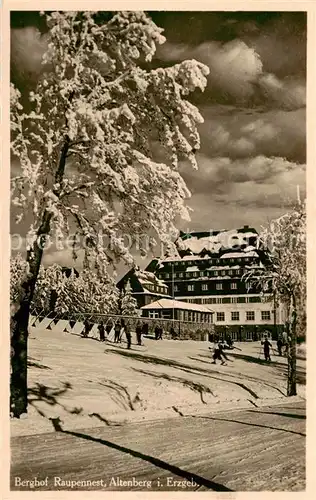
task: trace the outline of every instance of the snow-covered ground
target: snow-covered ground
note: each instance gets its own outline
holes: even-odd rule
[[[158,340],[144,339],[144,346],[133,345],[131,350],[126,350],[126,344],[101,343],[94,339],[85,339],[78,335],[32,328],[29,343],[29,409],[27,418],[11,421],[11,436],[53,431],[51,418],[59,418],[67,429],[99,425],[103,422],[117,422],[177,416],[180,412],[189,409],[198,413],[253,406],[260,406],[292,400],[286,397],[286,359],[272,354],[272,364],[264,363],[260,343],[247,343],[235,344],[240,350],[226,351],[229,358],[228,366],[213,365],[208,342]],[[298,363],[298,399],[305,398],[305,375],[306,361],[301,354]]]

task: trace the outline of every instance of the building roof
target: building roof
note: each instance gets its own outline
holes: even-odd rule
[[[190,310],[198,312],[207,313],[214,313],[214,311],[206,306],[200,305],[198,304],[188,303],[181,301],[169,299],[160,299],[145,306],[141,307],[141,310],[162,309],[175,309]]]
[[[256,241],[258,234],[256,230],[245,225],[243,228],[227,230],[204,232],[199,232],[181,233],[176,242],[179,251],[187,251],[194,255],[199,255],[204,251],[211,253],[216,254],[224,250],[240,248],[251,245]]]

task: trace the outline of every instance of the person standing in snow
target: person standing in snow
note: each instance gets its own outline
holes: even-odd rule
[[[121,325],[119,321],[118,320],[115,324],[114,330],[115,334],[114,338],[114,342],[117,343],[119,342],[121,327]]]
[[[85,338],[87,338],[91,329],[91,326],[89,321],[88,318],[87,318],[84,323],[84,327],[83,336]]]
[[[267,336],[265,336],[265,340],[262,342],[261,343],[263,346],[264,354],[266,362],[267,361],[271,361],[270,350],[271,347],[272,349],[272,345],[269,341]]]
[[[279,356],[282,356],[282,351],[283,343],[282,338],[283,337],[279,336],[277,341],[277,345]]]
[[[131,347],[131,331],[129,323],[127,322],[124,326],[125,336],[126,334],[127,345],[127,349],[130,349]]]
[[[137,344],[141,346],[142,345],[141,338],[142,333],[142,329],[140,321],[138,321],[136,327],[136,332]]]
[[[162,340],[163,330],[162,326],[159,326],[158,340]]]
[[[101,322],[98,326],[99,333],[100,337],[100,342],[104,342],[105,340],[105,330],[103,321],[101,321]]]

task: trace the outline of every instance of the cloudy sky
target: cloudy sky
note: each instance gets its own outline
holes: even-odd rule
[[[248,224],[258,229],[269,220],[285,212],[296,198],[299,185],[301,197],[305,195],[306,133],[305,127],[306,83],[306,14],[299,12],[151,12],[152,19],[164,29],[167,42],[159,48],[154,64],[166,66],[187,59],[193,58],[209,65],[210,73],[206,92],[195,95],[194,99],[206,121],[200,126],[201,149],[197,157],[200,170],[193,171],[183,164],[182,173],[192,194],[189,205],[193,208],[191,224],[181,228],[190,230],[228,229]],[[12,17],[11,75],[13,80],[25,91],[30,89],[39,76],[41,56],[47,40],[38,30],[44,30],[43,19],[35,12],[15,12]]]

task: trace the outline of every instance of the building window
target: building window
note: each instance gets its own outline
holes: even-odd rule
[[[222,302],[223,303],[231,303],[231,298],[229,297],[223,297]]]
[[[159,318],[159,312],[157,311],[149,311],[149,318]]]
[[[162,311],[162,318],[165,319],[170,319],[171,317],[171,312],[167,310],[166,311]]]
[[[220,298],[213,299],[216,301],[213,303],[222,304],[223,299],[221,298]]]
[[[202,284],[202,290],[204,291],[208,290],[208,285],[206,284]]]
[[[260,303],[261,301],[261,297],[259,296],[255,296],[253,297],[249,297],[249,303]]]
[[[249,321],[254,321],[255,319],[255,312],[253,311],[246,311],[246,320]]]
[[[174,289],[175,292],[178,292],[179,290],[178,285],[174,285],[173,289]]]
[[[166,273],[165,276],[166,279],[170,278],[170,274],[168,273]]]
[[[270,311],[261,311],[261,319],[264,320],[269,320],[267,321],[271,320],[271,315]]]
[[[234,321],[239,321],[240,319],[239,311],[232,311],[231,314],[231,320]]]
[[[235,273],[236,275],[240,275],[240,271],[238,268],[236,271],[235,269]]]
[[[246,303],[246,298],[244,297],[237,297],[237,303]]]
[[[193,272],[193,277],[197,277],[198,275],[198,273],[197,272]]]
[[[224,270],[222,272],[221,270],[221,275],[224,276],[226,276],[224,275],[228,272]]]
[[[233,270],[229,270],[228,273],[229,275],[233,275]]]
[[[253,335],[252,331],[246,331],[246,339],[248,340],[252,340],[253,336]]]
[[[183,278],[183,273],[181,271],[179,274],[180,279],[181,278]]]
[[[217,314],[217,321],[225,321],[225,313],[223,312],[219,312],[215,313]]]
[[[237,283],[231,283],[230,286],[231,289],[237,289]]]
[[[194,291],[194,284],[189,284],[188,287],[188,291]]]
[[[217,283],[216,286],[216,290],[222,290],[223,288],[223,284],[221,283]]]
[[[218,276],[218,271],[214,271],[213,274],[214,276]]]

